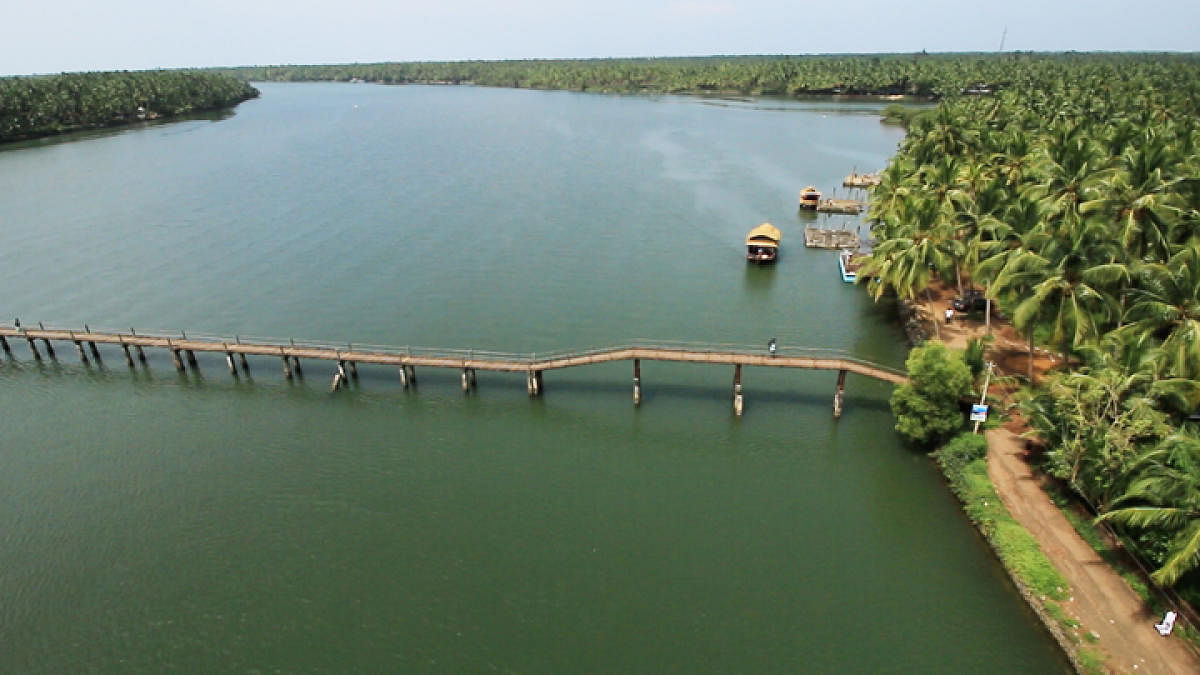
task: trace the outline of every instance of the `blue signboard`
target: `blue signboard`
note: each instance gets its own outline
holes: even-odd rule
[[[984,404],[973,404],[969,420],[979,422],[986,421],[988,409],[988,405]]]

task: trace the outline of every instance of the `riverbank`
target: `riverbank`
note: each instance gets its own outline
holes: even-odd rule
[[[1029,429],[1018,419],[1012,419],[1005,426],[987,430],[986,479],[1014,521],[1037,542],[1037,547],[1069,585],[1064,600],[1045,593],[1029,593],[1038,587],[997,549],[997,553],[1022,593],[1080,671],[1128,673],[1169,673],[1200,672],[1200,654],[1180,636],[1162,637],[1152,627],[1159,618],[1121,576],[1088,545],[1045,492],[1027,460],[1022,434]],[[1027,357],[1009,324],[992,325],[996,339],[989,354],[1000,375],[1023,374]],[[983,337],[987,330],[981,322],[958,320],[938,326],[942,341],[952,348],[964,349],[968,340]],[[936,282],[929,293],[933,304],[921,303],[916,310],[927,317],[943,316],[955,291]],[[967,514],[991,543],[987,520],[972,514],[979,501],[988,499],[979,491],[960,496]],[[1041,353],[1035,356],[1035,374],[1045,372],[1055,365],[1052,355]],[[978,484],[985,477],[977,474],[972,482],[977,490],[986,489]],[[953,487],[963,481],[947,475]]]

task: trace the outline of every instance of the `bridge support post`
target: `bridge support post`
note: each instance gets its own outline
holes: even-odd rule
[[[847,371],[843,369],[839,371],[836,390],[833,403],[833,415],[835,419],[839,419],[843,411],[844,396],[845,380]]]
[[[147,360],[145,354],[141,345],[136,345],[136,351],[139,361],[143,364],[145,364]]]
[[[281,357],[283,372],[286,379],[291,380],[293,376],[293,373],[290,364],[289,357],[285,355]]]
[[[0,336],[0,345],[3,349],[3,351],[6,355],[11,357],[12,353],[11,348],[7,340],[4,336]]]
[[[292,365],[296,376],[303,379],[303,372],[299,358],[293,355],[292,360]]]
[[[185,351],[188,363],[193,369],[198,369],[198,363],[195,355],[193,350],[189,349]]]
[[[464,392],[468,392],[471,390],[476,388],[476,373],[474,368],[465,367],[462,369],[461,382],[462,388]]]
[[[88,342],[90,350],[98,365],[101,363],[101,357],[95,342],[93,340]]]
[[[530,397],[538,397],[542,394],[543,388],[542,371],[538,370],[536,371],[529,371],[527,375],[527,389]]]
[[[240,362],[243,373],[248,376],[250,375],[250,372],[248,364],[245,353],[239,353]]]
[[[408,365],[403,367],[407,370],[407,386],[411,387],[415,387],[417,384],[417,379],[415,370],[415,366]]]
[[[639,407],[642,399],[640,371],[640,359],[635,358],[633,361],[634,368],[633,387],[633,403],[635,407]]]
[[[36,345],[35,340],[31,338],[27,338],[27,341],[30,347],[32,355],[36,360],[41,361],[41,355]]]
[[[337,366],[331,385],[331,391],[335,391],[345,384],[347,377],[345,366],[345,361],[339,360]]]
[[[125,358],[128,367],[134,367],[134,362],[128,345],[122,343],[122,348]]]
[[[84,349],[81,341],[75,339],[74,343],[76,347],[79,356],[82,363],[87,364],[89,363],[89,360]]]
[[[50,358],[56,360],[56,355],[55,351],[51,342],[48,338],[43,338],[43,343]]]
[[[181,350],[172,348],[171,351],[174,364],[178,372],[182,373],[186,371],[181,353]]]
[[[227,351],[225,354],[226,356],[227,364],[232,376],[236,378],[238,377],[238,373],[234,359],[232,353]]]
[[[356,361],[349,361],[349,371],[352,378],[356,380],[358,379],[358,374],[356,365]]]
[[[401,384],[404,389],[408,389],[409,385],[407,370],[407,366],[403,365],[399,365],[398,372]]]
[[[741,380],[742,368],[742,364],[736,364],[735,368],[733,386],[733,408],[736,416],[741,416],[744,409],[744,403]]]

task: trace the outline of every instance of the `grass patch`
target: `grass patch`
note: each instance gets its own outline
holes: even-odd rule
[[[968,518],[975,523],[997,552],[1003,563],[1018,579],[1038,595],[1057,600],[1065,600],[1069,595],[1067,582],[1041,550],[1033,536],[1014,519],[1000,500],[988,476],[985,457],[987,448],[986,439],[981,435],[961,434],[933,455],[949,482],[951,489],[962,502]]]
[[[1104,660],[1100,653],[1094,650],[1084,647],[1079,650],[1078,655],[1078,661],[1082,672],[1088,675],[1104,675],[1107,671],[1104,664]]]

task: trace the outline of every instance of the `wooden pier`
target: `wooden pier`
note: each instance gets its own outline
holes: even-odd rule
[[[822,229],[808,226],[805,230],[805,246],[811,248],[838,249],[846,249],[857,250],[860,245],[860,239],[856,230],[836,229]]]
[[[880,184],[882,178],[877,174],[870,173],[864,174],[859,174],[855,171],[843,178],[843,186],[851,188],[866,189],[874,187]]]
[[[844,199],[823,199],[817,204],[816,211],[819,213],[826,213],[848,215],[859,215],[866,205],[863,201]]]
[[[71,343],[83,364],[103,363],[98,344],[119,347],[126,365],[133,368],[136,361],[146,365],[145,348],[167,350],[177,371],[198,370],[197,352],[223,354],[232,378],[250,374],[249,356],[279,359],[284,378],[303,377],[302,360],[330,362],[333,366],[331,390],[335,391],[347,384],[349,378],[357,379],[359,363],[394,367],[404,388],[415,386],[417,367],[459,369],[464,392],[477,388],[476,371],[524,374],[529,395],[535,397],[544,394],[543,372],[615,361],[633,361],[633,404],[641,404],[641,360],[734,366],[733,401],[735,413],[740,415],[744,405],[741,375],[744,366],[838,371],[833,409],[836,418],[842,414],[846,373],[852,373],[898,385],[909,381],[904,371],[859,359],[838,350],[781,347],[771,354],[766,348],[696,343],[638,341],[625,345],[543,354],[524,354],[452,349],[321,343],[305,341],[199,335],[101,331],[46,328],[39,324],[38,328],[0,326],[0,346],[7,358],[13,358],[13,342],[27,342],[32,358],[43,360],[39,342],[49,359],[58,359],[52,343]]]

